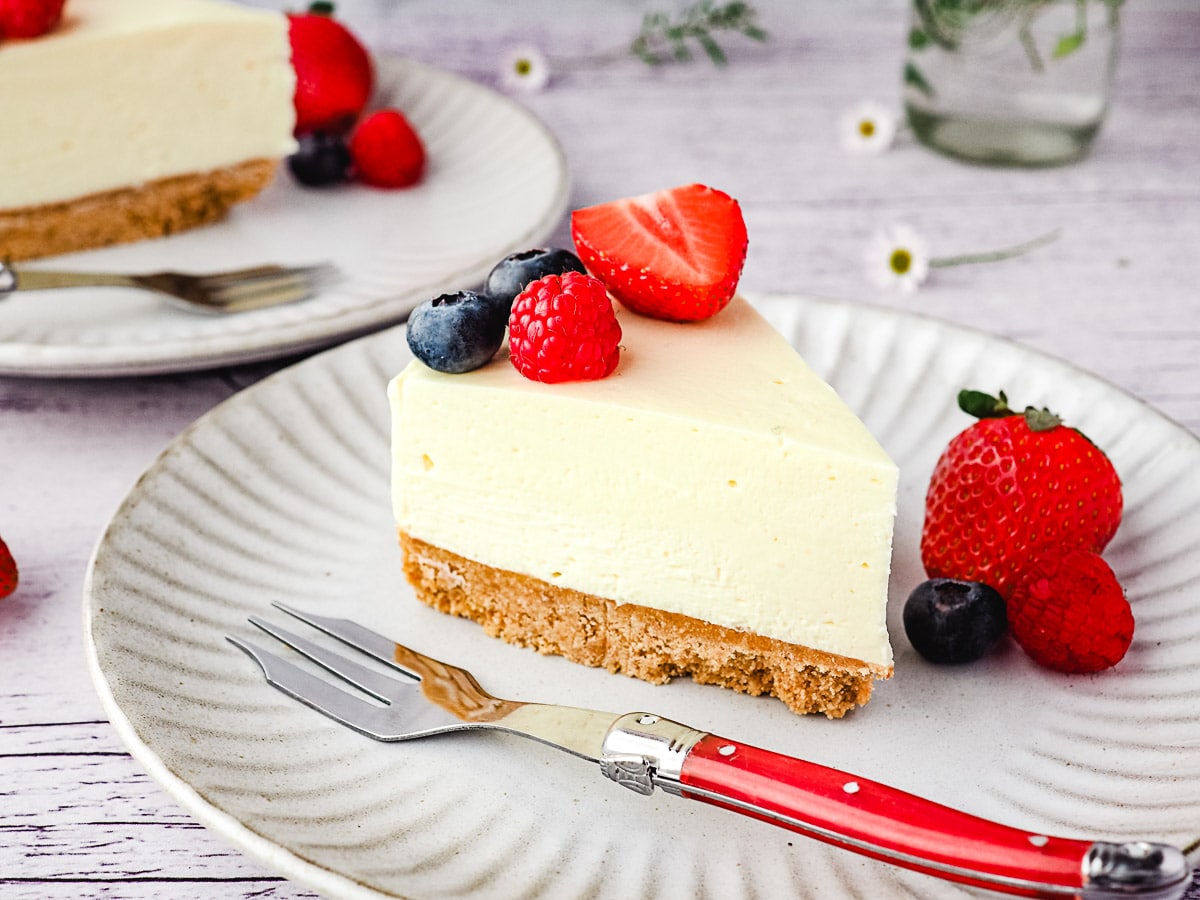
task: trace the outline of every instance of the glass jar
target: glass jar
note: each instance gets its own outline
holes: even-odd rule
[[[1116,65],[1120,0],[913,0],[904,76],[904,98],[907,120],[918,141],[951,156],[979,163],[1025,166],[1055,165],[1075,161],[1086,153],[1106,114]]]

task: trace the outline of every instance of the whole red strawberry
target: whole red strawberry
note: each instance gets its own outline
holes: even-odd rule
[[[0,0],[0,38],[9,39],[19,39],[36,38],[51,31],[60,20],[65,0]]]
[[[0,598],[6,597],[16,590],[19,579],[19,572],[15,561],[4,541],[0,538]]]
[[[332,17],[333,3],[317,2],[304,14],[289,14],[289,31],[296,82],[294,99],[296,111],[295,135],[319,131],[344,131],[365,108],[374,87],[374,71],[370,57],[365,48],[347,28]]]
[[[373,112],[359,123],[350,137],[349,148],[355,175],[362,183],[385,188],[398,188],[412,185],[420,179],[425,165],[425,150],[419,136],[402,113],[392,108]]]
[[[549,275],[531,283],[514,300],[508,322],[511,363],[528,379],[548,383],[600,379],[611,373],[618,364],[621,329],[603,283],[593,276],[576,272],[568,272],[562,275]]]
[[[964,391],[958,396],[961,409],[982,418],[952,439],[935,466],[928,488],[920,554],[928,576],[985,582],[1007,597],[1019,569],[1045,546],[1100,552],[1110,542],[1121,520],[1123,501],[1120,480],[1108,457],[1087,438],[1046,410],[1028,409],[1019,414],[1010,409],[1002,391],[997,399],[981,392]]]
[[[1067,673],[1091,673],[1111,667],[1122,659],[1132,642],[1135,621],[1123,590],[1109,565],[1096,553],[1081,550],[1059,551],[1053,549],[1027,563],[1014,583],[1007,604],[1007,616],[1013,637],[1034,661],[1048,668]]]
[[[577,210],[572,215],[572,233],[578,254],[589,271],[601,279],[616,298],[636,313],[671,321],[693,321],[708,318],[723,309],[734,295],[746,256],[748,243],[746,226],[738,202],[724,192],[698,184],[692,184]]]

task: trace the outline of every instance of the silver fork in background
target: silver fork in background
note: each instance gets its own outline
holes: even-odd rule
[[[127,287],[155,292],[173,305],[194,312],[217,313],[234,313],[295,302],[310,297],[337,277],[337,270],[329,264],[292,267],[266,265],[230,271],[205,274],[193,274],[169,271],[141,274],[74,272],[19,268],[0,262],[0,300],[17,291],[31,291],[78,287]]]
[[[393,675],[366,666],[258,618],[250,622],[369,697],[358,696],[249,641],[228,637],[260,665],[270,685],[349,727],[377,740],[396,741],[477,729],[498,729],[546,743],[598,764],[602,775],[640,794],[662,791],[737,812],[892,864],[942,878],[1017,896],[1083,900],[1178,900],[1192,879],[1184,853],[1169,845],[1141,841],[1113,842],[1057,837],[992,822],[836,769],[704,732],[649,712],[618,713],[500,699],[486,692],[466,669],[433,659],[348,620],[308,614],[277,603],[275,607],[390,667]]]

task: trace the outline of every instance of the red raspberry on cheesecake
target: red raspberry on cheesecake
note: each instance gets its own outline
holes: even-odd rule
[[[530,284],[514,301],[508,323],[511,362],[526,378],[546,383],[604,378],[617,367],[622,331],[603,283],[591,275],[568,272],[562,275],[548,275]]]

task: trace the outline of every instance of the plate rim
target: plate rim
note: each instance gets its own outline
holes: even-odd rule
[[[168,443],[131,487],[98,536],[88,561],[82,589],[83,641],[88,670],[102,705],[120,739],[148,773],[185,811],[240,851],[297,884],[334,896],[357,900],[404,897],[361,883],[342,873],[305,858],[253,830],[234,815],[226,812],[204,798],[186,779],[172,771],[138,733],[132,721],[113,695],[102,666],[93,633],[93,590],[97,561],[108,537],[140,489],[174,453],[187,446],[190,435],[210,419],[222,415],[232,405],[247,401],[260,386],[293,378],[295,371],[326,365],[337,354],[366,353],[369,344],[387,340],[406,326],[400,324],[331,348],[281,369],[214,406]],[[1134,403],[1164,426],[1187,438],[1190,445],[1200,453],[1200,436],[1125,388],[1066,359],[1011,338],[921,312],[903,310],[879,304],[796,293],[747,291],[739,292],[755,306],[796,301],[824,306],[860,308],[872,316],[891,321],[919,320],[948,334],[968,334],[979,340],[1004,344],[1043,363],[1079,374]],[[1196,837],[1181,848],[1192,868],[1200,867],[1200,823],[1196,824]]]
[[[93,550],[84,581],[83,628],[86,664],[101,705],[118,737],[136,760],[159,786],[202,825],[238,850],[289,880],[322,894],[349,900],[378,900],[403,896],[383,892],[362,884],[343,874],[302,857],[256,832],[233,815],[210,803],[184,779],[170,769],[138,735],[132,721],[116,701],[101,668],[95,644],[91,638],[92,612],[87,600],[90,594],[95,557],[103,542],[103,535]]]
[[[399,296],[391,294],[354,304],[347,309],[283,325],[284,334],[271,341],[272,329],[224,333],[204,338],[211,346],[195,351],[188,348],[196,342],[183,338],[155,344],[133,341],[115,345],[46,344],[6,341],[0,349],[0,376],[48,378],[103,378],[183,373],[279,359],[349,341],[402,322],[417,304],[440,285],[481,283],[496,260],[491,257],[443,276],[433,284],[415,287]],[[475,91],[516,114],[543,140],[552,153],[557,180],[554,196],[538,219],[526,230],[509,238],[509,251],[540,243],[549,237],[567,212],[573,182],[565,150],[556,135],[535,112],[512,97],[479,80],[408,57],[383,52],[374,57],[378,69],[414,70],[454,85],[456,90]],[[147,351],[129,356],[129,350]]]

